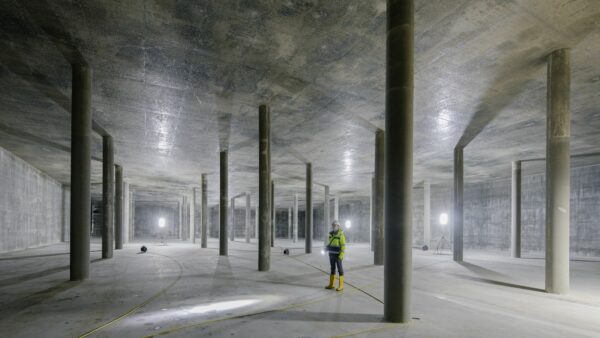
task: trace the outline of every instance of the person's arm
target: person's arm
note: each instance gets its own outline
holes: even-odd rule
[[[342,260],[343,260],[344,257],[345,247],[346,242],[344,233],[342,233],[340,237],[340,250],[339,259]]]

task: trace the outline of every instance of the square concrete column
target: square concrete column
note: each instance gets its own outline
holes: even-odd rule
[[[70,242],[70,187],[66,185],[62,185],[62,217],[61,238],[61,242]]]
[[[463,182],[464,177],[463,168],[463,146],[457,145],[454,150],[454,174],[453,209],[453,260],[459,262],[463,261]]]
[[[426,180],[423,182],[424,194],[424,213],[423,217],[424,227],[424,245],[430,247],[431,237],[431,226],[430,215],[431,191],[430,182]]]
[[[133,191],[131,191],[130,202],[130,228],[131,226],[130,233],[130,241],[133,241],[135,236],[135,196]]]
[[[130,191],[128,182],[123,182],[123,243],[125,244],[129,243],[130,239]]]
[[[325,186],[324,189],[324,217],[323,232],[324,242],[326,243],[328,239],[328,235],[330,224],[331,226],[330,213],[330,190],[329,186]]]
[[[258,205],[259,222],[258,243],[258,271],[268,271],[270,268],[270,256],[271,250],[270,246],[271,236],[271,174],[270,157],[271,153],[270,132],[271,116],[269,107],[266,105],[260,105],[259,110],[259,178]]]
[[[232,198],[230,204],[231,202],[230,213],[231,217],[230,234],[230,240],[234,242],[235,236],[235,198]]]
[[[257,239],[258,239],[259,229],[259,211],[258,206],[255,206],[254,211],[255,209],[255,221],[254,238]],[[258,204],[258,202],[255,203]]]
[[[208,219],[207,196],[207,179],[206,174],[201,174],[202,186],[202,192],[201,223],[201,248],[207,248],[208,228]]]
[[[305,226],[305,253],[310,254],[312,250],[313,210],[312,201],[312,163],[306,163],[306,203]]]
[[[191,225],[190,236],[192,240],[192,243],[196,243],[196,238],[197,220],[196,216],[197,204],[197,189],[193,187],[192,192],[192,202],[191,221]]]
[[[72,64],[72,94],[71,135],[71,184],[70,207],[70,280],[75,281],[89,278],[89,265],[91,216],[91,187],[90,183],[91,163],[91,146],[92,114],[91,107],[92,73],[88,66]]]
[[[375,239],[375,221],[376,223],[375,216],[375,180],[374,175],[371,179],[371,188],[370,209],[370,242],[371,252],[375,251],[374,250],[375,244],[374,245]]]
[[[569,278],[570,202],[570,49],[559,49],[549,54],[547,73],[547,120],[546,143],[546,269],[545,288],[548,293],[564,294],[569,292],[570,284]]]
[[[298,194],[294,194],[293,214],[293,241],[295,244],[298,240],[298,212],[299,214],[298,205]]]
[[[103,168],[102,172],[103,176],[102,184],[103,188],[103,217],[102,240],[102,259],[108,259],[113,257],[114,241],[114,200],[115,178],[114,161],[113,140],[111,136],[107,135],[103,135]]]
[[[384,265],[384,191],[384,180],[385,176],[384,172],[385,166],[385,134],[383,130],[378,129],[375,134],[375,161],[374,166],[375,170],[374,181],[374,224],[374,244],[373,248],[374,256],[374,265]]]
[[[247,243],[250,243],[250,238],[251,238],[250,234],[251,228],[251,197],[250,192],[246,192],[245,196],[246,200],[245,213],[245,238]]]
[[[336,196],[334,199],[334,219],[340,221],[339,218],[339,198]]]
[[[228,216],[228,155],[227,150],[220,153],[220,188],[219,219],[220,223],[219,242],[219,252],[221,256],[228,256],[228,247],[227,234],[228,228],[227,226]]]
[[[384,255],[385,259],[384,270],[384,319],[390,322],[410,322],[411,315],[412,232],[412,205],[413,129],[413,63],[414,51],[414,0],[387,0],[387,38],[385,134],[384,209],[385,234]]]
[[[181,240],[182,238],[183,217],[183,202],[181,199],[179,202],[178,200],[178,205],[179,217],[178,222],[179,226],[178,227],[178,239]]]
[[[274,247],[274,241],[275,235],[277,228],[276,218],[275,197],[274,182],[275,181],[271,180],[271,191],[270,195],[271,201],[271,233],[270,231],[271,237],[271,241],[270,243],[271,247]]]
[[[291,209],[293,208],[288,208],[288,229],[287,233],[288,235],[288,239],[292,240],[292,213]]]
[[[123,195],[123,168],[119,165],[115,165],[115,190],[114,207],[115,229],[115,249],[119,250],[123,248],[124,236],[124,229],[123,225],[124,221],[123,214],[124,205],[123,204],[124,200]]]
[[[512,164],[511,198],[511,256],[514,258],[521,258],[521,161],[513,161]]]

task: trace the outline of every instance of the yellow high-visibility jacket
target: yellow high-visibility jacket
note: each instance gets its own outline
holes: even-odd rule
[[[345,236],[342,230],[338,229],[335,233],[334,231],[329,232],[328,241],[328,249],[330,253],[339,253],[339,259],[343,259],[345,250],[345,246],[346,242]]]

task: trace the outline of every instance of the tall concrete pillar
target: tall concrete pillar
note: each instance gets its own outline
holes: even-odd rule
[[[288,239],[292,240],[292,208],[288,208],[288,229],[287,233],[288,235]]]
[[[230,212],[231,216],[230,235],[230,240],[234,242],[235,236],[235,198],[232,198],[231,201]]]
[[[251,238],[250,234],[251,230],[251,196],[249,190],[245,195],[246,199],[245,214],[245,235],[246,243],[250,243],[250,238]]]
[[[453,260],[459,262],[463,261],[463,225],[464,221],[463,216],[463,181],[464,177],[463,168],[463,149],[461,145],[457,145],[454,150],[454,174],[453,209]]]
[[[385,231],[384,300],[384,319],[391,322],[408,322],[411,318],[411,310],[412,232],[411,197],[412,193],[413,105],[413,65],[414,43],[414,0],[387,0],[387,73],[385,125],[385,202],[384,211]]]
[[[228,254],[227,228],[228,210],[228,155],[227,151],[221,151],[220,156],[220,190],[219,219],[220,223],[219,242],[219,252],[221,256],[227,256]]]
[[[270,208],[271,214],[271,227],[270,236],[271,234],[270,243],[271,247],[274,247],[274,240],[275,234],[277,230],[276,215],[276,211],[274,199],[275,192],[274,191],[274,182],[275,181],[271,180],[271,191],[270,196],[271,210]]]
[[[258,244],[259,249],[258,271],[268,271],[270,268],[270,255],[271,251],[270,247],[271,231],[271,176],[270,157],[271,153],[270,134],[271,116],[269,107],[266,105],[260,105],[259,110],[259,181],[258,204],[259,221]]]
[[[192,209],[191,216],[192,214],[191,229],[190,234],[192,241],[192,243],[196,243],[196,238],[197,220],[196,216],[197,200],[197,189],[193,187],[192,192]]]
[[[135,204],[134,193],[133,191],[131,192],[130,201],[131,205],[130,212],[131,223],[130,224],[131,228],[130,235],[130,240],[133,241],[135,237]]]
[[[570,284],[569,268],[570,210],[570,49],[560,49],[551,53],[548,58],[547,77],[547,120],[546,143],[546,269],[545,288],[548,293],[564,294],[569,292]]]
[[[511,256],[514,258],[521,258],[521,161],[512,161],[512,173],[511,196]]]
[[[201,248],[207,248],[208,228],[208,219],[207,196],[207,179],[206,174],[202,174],[201,177],[202,190],[202,194],[201,221]]]
[[[259,214],[258,201],[255,201],[256,205],[254,209],[255,211],[255,222],[254,237],[258,242],[259,226]]]
[[[325,186],[324,197],[324,215],[323,234],[324,240],[326,243],[328,239],[328,235],[330,224],[331,226],[330,215],[330,191],[329,186]]]
[[[72,105],[71,128],[71,185],[70,208],[70,281],[89,279],[89,260],[90,244],[91,210],[90,175],[91,165],[91,130],[92,126],[91,93],[92,73],[88,66],[72,64]]]
[[[125,244],[129,243],[130,239],[130,197],[129,182],[123,182],[123,243]]]
[[[373,249],[374,265],[384,265],[384,209],[385,211],[384,202],[385,154],[385,135],[383,130],[377,129],[375,136],[375,145],[374,184],[374,244]],[[396,110],[399,108],[391,108]]]
[[[305,233],[305,253],[310,254],[312,251],[312,241],[313,219],[312,192],[312,163],[306,163],[306,194]]]
[[[61,242],[69,242],[70,238],[70,187],[66,185],[62,185],[62,217],[61,238]]]
[[[375,206],[375,194],[376,196],[375,187],[376,183],[375,182],[375,178],[374,175],[371,179],[371,183],[370,214],[370,243],[371,251],[374,252],[375,244],[375,237],[376,239],[375,231],[376,227],[375,226],[376,221]]]
[[[103,217],[102,240],[102,259],[113,258],[114,240],[114,194],[115,184],[114,180],[115,176],[114,165],[114,160],[113,141],[112,137],[108,135],[103,135],[103,179],[102,183],[103,189]]]
[[[115,249],[119,250],[123,248],[123,243],[124,241],[123,236],[124,230],[123,225],[124,221],[123,214],[123,204],[124,200],[123,195],[123,168],[119,165],[115,165],[115,198],[114,202],[115,228]]]
[[[178,201],[178,208],[179,214],[178,225],[179,223],[178,230],[178,239],[181,240],[182,238],[183,217],[183,203],[182,199]]]
[[[334,219],[340,221],[339,218],[339,198],[336,196],[334,199]]]
[[[298,240],[298,212],[299,214],[298,205],[298,194],[294,194],[293,214],[293,241],[295,244]]]
[[[424,192],[423,197],[424,195],[424,213],[423,217],[424,229],[424,245],[430,247],[431,239],[431,223],[430,219],[431,211],[430,213],[431,193],[431,187],[429,181],[425,180],[423,184]]]

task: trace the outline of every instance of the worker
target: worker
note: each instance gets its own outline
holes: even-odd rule
[[[344,256],[346,240],[343,232],[338,221],[334,220],[332,223],[332,230],[328,236],[328,243],[325,250],[329,253],[329,257],[331,269],[329,285],[325,289],[333,289],[335,280],[336,266],[339,274],[339,284],[336,291],[343,291],[344,287],[344,275],[342,263]]]

